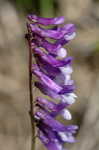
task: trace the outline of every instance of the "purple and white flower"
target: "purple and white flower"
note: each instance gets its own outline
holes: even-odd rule
[[[28,33],[27,34],[29,42],[33,55],[35,59],[35,64],[32,65],[32,73],[37,77],[37,81],[35,81],[35,85],[43,94],[48,96],[55,101],[51,100],[47,99],[48,98],[37,97],[35,101],[35,106],[38,107],[37,111],[35,112],[35,116],[33,116],[35,119],[36,125],[38,129],[38,136],[42,142],[46,147],[49,150],[63,150],[64,143],[72,143],[76,142],[74,135],[75,134],[78,127],[77,125],[67,125],[67,126],[63,124],[56,119],[57,116],[60,115],[65,119],[67,120],[71,120],[72,116],[69,110],[68,109],[69,106],[74,103],[77,97],[75,93],[74,94],[75,86],[74,82],[71,78],[71,75],[73,71],[72,66],[72,57],[67,57],[67,50],[63,46],[74,38],[76,34],[76,29],[74,24],[69,24],[65,25],[62,27],[58,27],[59,24],[63,24],[64,22],[64,17],[50,18],[45,18],[39,17],[35,15],[28,15],[28,19],[29,21],[27,24]],[[54,25],[56,26],[49,29],[48,29],[43,26],[51,26],[49,25]],[[50,42],[49,39],[54,39],[53,42]]]

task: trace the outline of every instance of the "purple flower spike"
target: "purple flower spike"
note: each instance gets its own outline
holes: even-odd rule
[[[39,89],[42,94],[48,96],[52,99],[54,99],[54,102],[53,100],[49,100],[49,98],[37,97],[35,101],[36,110],[34,115],[33,118],[35,118],[36,127],[38,128],[38,136],[39,138],[48,150],[63,150],[64,148],[64,143],[72,143],[76,142],[74,135],[77,131],[79,126],[75,125],[64,125],[55,118],[59,115],[63,117],[63,119],[70,120],[72,119],[72,115],[68,109],[68,107],[74,103],[76,98],[77,98],[76,94],[74,94],[75,86],[74,82],[71,78],[71,75],[73,71],[72,66],[72,60],[73,58],[69,56],[67,58],[67,50],[63,46],[74,38],[76,34],[76,29],[74,24],[67,24],[62,27],[58,27],[58,24],[60,24],[64,23],[64,17],[50,18],[45,18],[39,17],[35,15],[28,15],[28,19],[31,23],[27,23],[27,30],[28,28],[27,38],[31,51],[35,60],[35,64],[32,64],[32,66],[31,70],[33,75],[35,75],[37,80],[35,81],[34,86]],[[49,26],[50,25],[55,25],[55,27],[46,28],[45,26]],[[51,40],[53,42],[50,42],[50,38]]]
[[[46,26],[51,25],[56,25],[64,23],[64,17],[62,16],[63,17],[49,18],[45,18],[39,17],[35,15],[28,15],[28,19],[33,22],[36,23],[41,24]]]

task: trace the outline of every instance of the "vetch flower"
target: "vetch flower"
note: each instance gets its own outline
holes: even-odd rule
[[[34,15],[28,15],[28,19],[34,23],[36,23],[41,24],[46,26],[47,24],[47,26],[50,25],[58,25],[64,23],[64,17],[62,16],[63,17],[49,18],[45,18],[39,17],[33,14]]]
[[[67,55],[67,50],[63,46],[74,38],[76,34],[76,29],[74,24],[69,24],[59,27],[58,26],[59,24],[63,24],[64,22],[64,17],[49,18],[45,18],[39,17],[35,15],[28,15],[28,20],[27,27],[28,31],[27,36],[26,36],[30,47],[32,51],[32,55],[35,59],[35,64],[32,64],[31,73],[35,75],[37,79],[34,84],[36,88],[37,88],[45,95],[49,96],[50,100],[47,98],[41,97],[37,97],[35,100],[35,107],[38,108],[33,117],[35,122],[38,129],[38,135],[37,135],[42,142],[46,147],[49,150],[63,150],[64,148],[64,143],[72,143],[76,142],[74,135],[75,134],[78,127],[77,125],[64,125],[55,118],[59,115],[63,117],[63,118],[67,120],[71,120],[72,116],[68,108],[70,105],[74,103],[77,97],[75,93],[74,94],[75,86],[74,82],[71,78],[71,75],[73,71],[72,66],[72,62],[73,58],[68,56]],[[52,25],[56,27],[45,28],[45,26],[49,26]],[[54,101],[52,100],[50,99],[54,99]]]
[[[74,25],[72,24],[68,24],[63,27],[59,27],[56,29],[45,29],[41,27],[36,24],[32,24],[30,23],[29,25],[31,29],[31,31],[35,33],[35,34],[39,34],[41,37],[48,38],[57,39],[55,40],[60,39],[64,37],[65,40],[69,40],[73,39],[73,38],[75,34],[74,35],[75,32],[72,31],[75,31],[74,30]],[[72,35],[71,32],[72,34],[72,32],[74,33]]]

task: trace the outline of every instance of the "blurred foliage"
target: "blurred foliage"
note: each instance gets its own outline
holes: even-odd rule
[[[94,2],[99,2],[99,0],[94,0]]]
[[[15,0],[16,5],[17,7],[20,11],[24,11],[26,13],[32,12],[36,12],[37,8],[37,2],[39,1],[35,0],[37,1],[33,0]]]
[[[95,45],[95,52],[97,53],[98,52],[99,54],[99,41],[97,41]]]
[[[15,0],[15,2],[17,6],[17,7],[20,11],[24,11],[26,13],[36,13],[36,14],[41,16],[44,17],[53,17],[55,12],[55,0]]]
[[[54,11],[54,1],[52,0],[40,0],[40,12],[41,16],[46,17],[53,17]]]

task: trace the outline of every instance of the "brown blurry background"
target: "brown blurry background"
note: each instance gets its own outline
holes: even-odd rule
[[[78,142],[74,144],[67,144],[66,147],[71,150],[99,150],[99,0],[8,0],[0,0],[0,150],[30,150],[31,144],[31,128],[29,114],[28,115],[29,107],[28,82],[28,49],[27,44],[24,38],[24,35],[26,31],[26,15],[29,13],[35,13],[41,16],[48,17],[61,16],[61,15],[65,16],[66,23],[73,22],[77,27],[77,36],[73,41],[66,45],[66,47],[68,50],[69,54],[74,56],[74,69],[73,78],[76,82],[77,87],[76,91],[78,98],[75,104],[70,107],[73,118],[72,123],[78,124],[80,128],[78,132],[77,137]],[[39,141],[37,141],[37,150],[44,149]],[[65,124],[69,123],[69,121],[64,121]],[[38,94],[37,90],[34,95]]]

